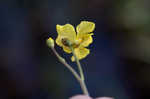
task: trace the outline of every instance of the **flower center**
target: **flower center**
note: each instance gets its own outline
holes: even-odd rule
[[[69,46],[68,41],[70,41],[66,38],[62,38],[62,40],[61,40],[63,45],[67,46],[68,48]]]
[[[76,41],[75,39],[75,44],[79,45],[82,41],[82,39],[77,39]]]
[[[81,44],[82,40],[83,39],[79,39],[75,40],[72,44],[72,42],[70,42],[72,47],[75,48],[76,48]],[[62,40],[61,40],[63,45],[67,47],[69,47],[69,40],[66,38],[62,38]]]

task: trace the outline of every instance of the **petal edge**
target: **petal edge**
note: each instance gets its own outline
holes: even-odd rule
[[[78,34],[83,33],[89,33],[94,31],[95,27],[95,23],[93,22],[85,21],[81,21],[81,23],[76,27],[77,33],[80,33]]]

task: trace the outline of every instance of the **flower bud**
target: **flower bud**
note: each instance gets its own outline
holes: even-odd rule
[[[54,48],[54,44],[55,46],[54,41],[50,36],[49,40],[48,38],[46,42],[48,46],[49,47]]]

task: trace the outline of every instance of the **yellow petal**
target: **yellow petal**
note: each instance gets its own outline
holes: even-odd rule
[[[59,34],[56,39],[56,44],[60,46],[63,46],[62,42],[62,38]]]
[[[86,21],[81,21],[81,22],[77,27],[76,29],[78,34],[77,35],[81,33],[89,33],[94,31],[95,27],[95,23]]]
[[[74,27],[70,24],[67,24],[63,25],[56,25],[57,33],[58,31],[58,36],[61,38],[65,38],[71,41],[72,43],[74,41],[76,37],[76,33]]]
[[[77,48],[75,49],[75,53],[78,59],[80,60],[86,57],[90,52],[90,50],[86,48],[82,47]],[[75,59],[73,55],[71,58],[72,61],[75,61]]]
[[[70,48],[69,47],[63,46],[63,50],[67,53],[71,53],[72,52]]]
[[[87,47],[93,42],[93,38],[92,37],[93,33],[89,33],[91,34],[83,34],[78,36],[77,39],[81,40],[80,45],[80,46]]]

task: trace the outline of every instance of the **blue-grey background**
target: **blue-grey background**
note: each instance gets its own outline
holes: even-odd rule
[[[81,61],[85,74],[87,87],[92,97],[105,96],[113,97],[116,99],[146,99],[150,98],[150,48],[149,46],[150,40],[149,28],[150,24],[149,0],[0,0],[0,99],[66,99],[74,95],[82,93],[79,84],[69,71],[59,62],[51,50],[46,46],[45,40],[49,37],[57,38],[56,24],[64,24],[69,23],[75,26],[84,20],[95,22],[96,26],[93,37],[94,41],[90,46],[91,52],[89,56]],[[56,46],[56,50],[77,70],[75,63],[71,63],[70,59],[70,55],[65,54],[60,47]]]

